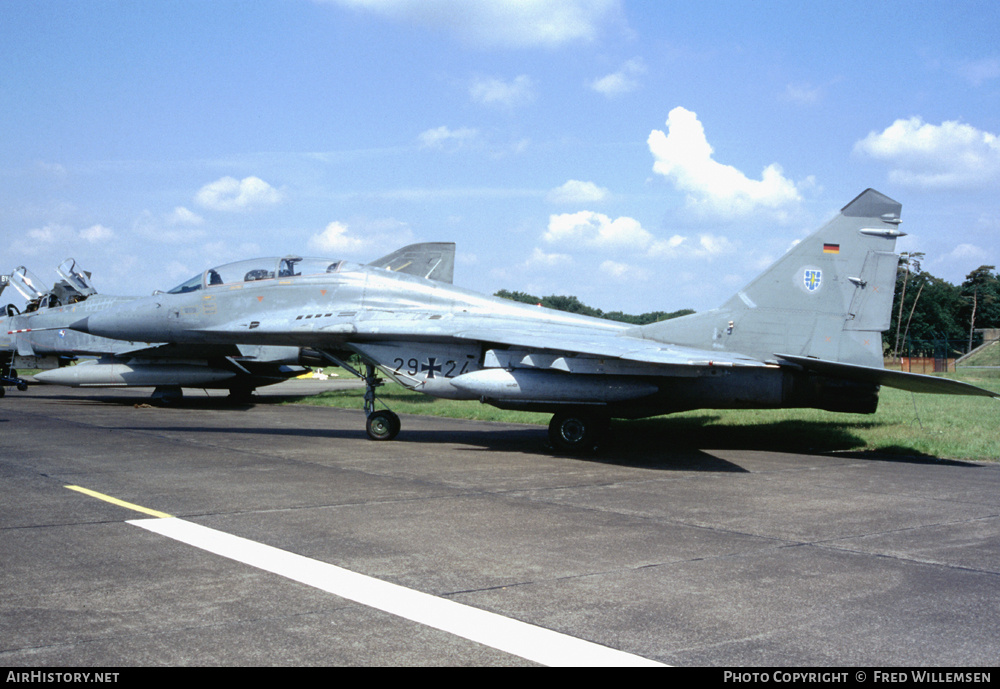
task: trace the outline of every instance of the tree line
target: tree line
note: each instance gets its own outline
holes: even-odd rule
[[[1000,276],[993,265],[983,265],[970,272],[961,285],[954,285],[923,270],[921,265],[926,255],[918,252],[901,253],[898,269],[890,329],[883,334],[883,348],[886,356],[924,356],[957,357],[982,344],[982,329],[1000,329]],[[634,315],[619,311],[607,312],[583,304],[577,297],[552,295],[540,297],[523,292],[501,289],[495,296],[554,309],[633,324],[642,325],[694,313],[693,309],[683,309],[671,312],[657,311]]]
[[[634,315],[619,311],[607,312],[585,305],[576,296],[561,296],[553,295],[540,297],[522,292],[502,289],[493,295],[519,302],[537,305],[562,311],[590,316],[637,325],[643,325],[694,313],[693,309],[683,309],[671,312],[657,311]]]
[[[902,253],[897,273],[891,328],[883,336],[884,351],[891,356],[927,356],[950,357],[960,356],[982,343],[982,329],[1000,329],[1000,276],[993,265],[983,265],[970,272],[960,285],[954,285],[921,269],[924,253]]]

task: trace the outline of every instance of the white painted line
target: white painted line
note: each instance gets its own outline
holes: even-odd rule
[[[548,666],[664,666],[651,660],[458,603],[353,572],[336,566],[175,518],[130,520],[131,524],[225,557],[262,569],[376,609],[454,634],[463,638]]]

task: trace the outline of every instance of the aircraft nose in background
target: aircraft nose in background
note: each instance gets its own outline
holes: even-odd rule
[[[89,334],[89,317],[87,317],[71,324],[69,328],[76,331]]]

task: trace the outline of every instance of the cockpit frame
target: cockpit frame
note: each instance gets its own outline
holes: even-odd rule
[[[227,285],[233,285],[267,280],[293,278],[305,275],[318,275],[339,272],[346,262],[340,260],[324,258],[305,258],[297,256],[286,256],[244,260],[211,268],[194,276],[166,292],[170,294],[180,294]]]

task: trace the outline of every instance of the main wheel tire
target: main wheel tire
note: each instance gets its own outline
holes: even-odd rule
[[[229,389],[228,401],[234,404],[247,404],[252,402],[255,389],[256,388],[239,386]]]
[[[391,440],[395,438],[401,427],[401,423],[399,417],[391,411],[387,410],[380,410],[372,413],[368,416],[366,424],[366,430],[370,439],[375,440]]]
[[[163,407],[168,407],[180,402],[183,398],[183,389],[179,386],[159,386],[154,389],[151,399],[152,404]]]
[[[590,452],[594,450],[607,429],[610,420],[603,417],[588,414],[572,413],[559,413],[554,415],[549,425],[549,440],[555,450],[575,454]]]

